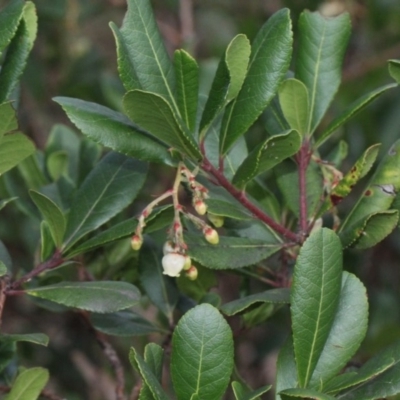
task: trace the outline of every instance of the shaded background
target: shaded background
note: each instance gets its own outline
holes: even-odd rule
[[[201,69],[201,92],[207,93],[219,58],[234,34],[245,33],[251,39],[269,16],[283,6],[291,9],[296,39],[297,18],[303,9],[321,10],[330,15],[346,10],[351,14],[353,29],[343,68],[343,84],[327,116],[327,121],[351,102],[366,92],[391,81],[387,71],[386,60],[392,58],[400,58],[400,0],[339,1],[291,0],[153,0],[157,19],[167,47],[171,53],[182,46],[198,59]],[[117,75],[114,39],[107,23],[112,20],[120,27],[126,8],[125,0],[34,0],[39,15],[39,28],[38,37],[22,80],[19,118],[22,131],[32,137],[39,148],[43,148],[51,130],[57,122],[71,125],[59,106],[50,99],[55,96],[68,96],[96,102],[117,110],[121,110],[121,101],[124,91]],[[113,386],[107,363],[81,319],[73,313],[58,314],[38,308],[30,301],[20,299],[7,302],[3,328],[9,332],[44,332],[50,336],[51,344],[47,350],[30,345],[20,344],[20,357],[26,365],[42,365],[49,368],[52,375],[52,389],[72,400],[79,399],[92,400],[114,398]],[[379,349],[400,336],[400,235],[396,232],[374,248],[363,252],[349,251],[345,253],[345,268],[357,274],[367,286],[370,304],[370,325],[368,335],[355,359],[355,366],[363,362]],[[251,329],[237,332],[237,364],[239,373],[255,387],[273,382],[275,361],[278,349],[287,334],[287,313],[282,312],[272,321],[260,324]],[[349,153],[344,166],[345,171],[369,144],[381,142],[385,151],[400,135],[400,90],[392,90],[351,121],[337,134],[335,140],[343,138],[349,143]],[[0,228],[0,235],[20,264],[32,263],[32,254],[37,244],[37,237],[32,237],[29,224],[16,211],[7,209],[0,214],[3,222]],[[170,170],[154,170],[142,196],[142,204],[154,193],[161,193],[171,180]],[[221,275],[219,289],[224,299],[237,298],[240,289],[238,281],[227,275]],[[129,372],[127,352],[130,345],[143,346],[149,338],[113,340]],[[345,201],[341,208],[342,212],[354,204],[354,197]],[[128,385],[134,385],[133,374],[127,373]],[[160,342],[160,335],[149,339]],[[233,328],[238,327],[237,321],[232,321]],[[8,2],[0,0],[0,7]]]

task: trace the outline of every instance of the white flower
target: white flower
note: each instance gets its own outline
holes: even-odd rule
[[[185,266],[186,258],[184,255],[177,253],[167,253],[162,259],[162,265],[164,270],[163,274],[173,277],[179,277],[181,272]]]

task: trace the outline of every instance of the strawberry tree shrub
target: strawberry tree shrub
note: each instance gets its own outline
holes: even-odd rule
[[[386,398],[400,392],[400,341],[396,341],[354,370],[348,367],[367,333],[368,301],[364,285],[342,260],[349,247],[362,251],[378,244],[398,226],[398,191],[400,187],[400,141],[395,142],[375,166],[381,145],[375,144],[361,152],[353,167],[342,169],[347,147],[331,137],[341,126],[379,96],[396,88],[400,78],[400,61],[390,60],[387,67],[394,82],[365,94],[337,117],[324,118],[341,82],[341,68],[351,28],[348,14],[330,18],[304,10],[298,21],[297,53],[293,55],[293,32],[289,9],[281,9],[267,20],[251,43],[244,33],[233,37],[220,60],[208,96],[199,96],[199,65],[189,52],[178,48],[171,59],[164,46],[148,0],[128,0],[128,10],[122,25],[110,24],[116,43],[118,69],[124,88],[123,113],[80,99],[61,97],[54,98],[84,137],[79,139],[70,129],[59,125],[52,131],[45,152],[36,150],[32,142],[17,129],[15,89],[36,35],[37,24],[34,3],[13,0],[1,11],[0,49],[5,50],[0,75],[0,137],[1,209],[12,201],[20,213],[26,214],[37,233],[32,259],[35,267],[16,269],[5,244],[0,243],[1,312],[15,296],[58,315],[70,311],[82,318],[110,366],[116,399],[182,400],[257,399],[264,395],[274,399],[363,400]],[[40,366],[19,366],[16,354],[23,341],[32,346],[45,346],[54,339],[41,332],[10,332],[5,327],[0,339],[2,392],[7,400],[63,397],[45,387],[52,372]],[[246,328],[262,323],[273,325],[276,318],[287,319],[276,366],[275,381],[252,388],[235,369],[234,348]],[[139,197],[151,164],[174,172],[170,187],[143,205],[143,199],[127,213],[123,211]],[[349,213],[337,208],[363,177],[369,177]],[[240,295],[227,302],[216,288],[229,285],[232,276],[243,283]],[[260,117],[266,127],[256,144],[248,147],[245,135]],[[126,352],[120,352],[120,340],[144,335],[145,339]],[[158,317],[143,311],[151,304]],[[132,380],[128,360],[137,373]],[[233,333],[230,323],[242,326]]]

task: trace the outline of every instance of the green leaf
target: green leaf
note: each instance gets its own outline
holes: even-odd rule
[[[253,239],[249,238],[229,237],[221,236],[218,245],[209,244],[202,235],[191,234],[187,233],[185,236],[185,241],[188,246],[188,255],[192,258],[208,268],[215,269],[234,269],[254,264],[270,256],[276,252],[281,248],[281,244],[275,243],[269,243],[264,240]]]
[[[374,214],[385,212],[390,208],[395,198],[396,194],[400,189],[400,139],[393,144],[388,152],[383,158],[363,193],[339,229],[339,233],[342,240],[343,246],[347,246],[354,242],[362,233],[367,223],[367,220]],[[393,213],[392,218],[395,218]]]
[[[26,369],[18,375],[12,386],[11,390],[6,397],[5,400],[37,400],[42,390],[45,386],[49,378],[49,374],[47,370],[39,367],[34,368]]]
[[[271,389],[271,385],[264,386],[254,391],[251,390],[241,383],[237,381],[233,381],[231,385],[235,396],[236,400],[258,400],[260,396],[267,392]]]
[[[64,282],[57,284],[35,288],[24,290],[29,295],[52,301],[59,304],[98,313],[108,313],[118,311],[135,305],[138,303],[140,295],[139,290],[133,285],[126,282],[108,281],[101,281],[97,282]]]
[[[97,143],[101,144],[123,154],[146,161],[162,163],[173,165],[173,162],[166,146],[131,122],[126,116],[101,105],[81,100],[64,97],[55,97],[53,100],[60,104],[72,122],[86,135]]]
[[[282,400],[278,393],[286,389],[294,388],[298,386],[297,372],[292,339],[291,337],[288,337],[281,349],[279,353],[277,362],[276,383],[275,381],[276,400]]]
[[[4,373],[4,369],[6,368],[8,364],[10,364],[15,357],[16,355],[16,351],[17,347],[15,342],[10,342],[5,341],[7,342],[0,342],[0,372]]]
[[[307,387],[322,351],[329,336],[337,310],[341,283],[342,259],[342,247],[338,236],[331,230],[323,228],[313,232],[303,245],[298,256],[294,272],[291,297],[291,310],[294,348],[296,359],[299,383],[300,387]]]
[[[134,90],[127,93],[124,97],[123,102],[126,113],[133,121],[159,139],[186,155],[196,160],[202,157],[198,147],[190,133],[180,126],[173,112],[171,107],[164,98],[153,93],[139,90]]]
[[[22,14],[24,7],[24,1],[20,0],[9,1],[6,7],[2,8],[0,14],[0,55],[7,45],[8,46],[15,34],[22,16]]]
[[[1,334],[0,337],[0,341],[3,342],[28,342],[44,346],[47,346],[49,342],[49,338],[47,335],[40,333],[33,333],[29,334]]]
[[[0,239],[0,260],[2,261],[9,271],[11,271],[12,267],[12,262],[11,257],[8,251],[3,242]]]
[[[368,322],[368,301],[365,287],[357,277],[347,272],[343,272],[341,289],[339,303],[332,327],[311,379],[310,386],[318,390],[325,390],[325,383],[340,371],[357,351],[366,334]]]
[[[299,80],[292,78],[284,81],[279,88],[279,100],[283,114],[290,127],[298,132],[303,136],[307,135],[308,129],[309,107],[309,97],[307,87]]]
[[[400,60],[391,59],[393,60],[388,60],[388,69],[391,76],[397,83],[398,84],[400,84]]]
[[[8,99],[9,99],[18,82],[19,79],[25,67],[28,56],[31,48],[30,35],[25,22],[24,19],[21,19],[15,35],[11,41],[6,54],[5,59],[1,67],[0,74],[0,104]]]
[[[7,274],[8,272],[7,266],[1,261],[0,262],[0,277],[1,277]]]
[[[289,304],[290,300],[290,290],[286,288],[281,288],[277,289],[273,289],[241,298],[230,302],[223,305],[220,309],[223,313],[229,316],[235,315],[249,310],[249,308],[253,308],[265,303],[282,304]]]
[[[178,300],[179,295],[173,280],[163,274],[163,269],[161,264],[161,260],[163,256],[153,245],[145,241],[140,252],[139,261],[140,281],[143,288],[155,306],[159,308],[162,313],[167,317],[170,322],[173,318],[173,312]]]
[[[362,366],[358,372],[358,376],[352,380],[360,382],[359,386],[354,386],[344,393],[337,396],[336,397],[342,400],[371,400],[385,398],[392,396],[400,392],[400,341],[398,340],[375,356]],[[364,379],[368,377],[368,380]]]
[[[297,153],[301,146],[301,136],[295,129],[281,134],[270,137],[267,140],[255,147],[255,149],[251,152],[238,169],[232,181],[237,187],[242,188],[251,180],[256,176],[268,170],[281,163],[285,159]]]
[[[7,205],[12,202],[16,200],[19,197],[10,197],[12,198],[5,199],[0,201],[0,211]]]
[[[238,34],[231,42],[228,46],[226,51],[225,60],[228,71],[229,71],[230,81],[226,97],[226,101],[228,102],[234,99],[240,91],[246,76],[251,52],[251,45],[245,34]]]
[[[16,114],[11,102],[7,102],[7,103],[0,104],[0,141],[4,134],[14,130],[17,130],[18,126],[18,124]]]
[[[219,63],[210,91],[207,101],[204,108],[200,124],[200,138],[204,135],[225,105],[237,95],[243,83],[247,70],[251,48],[247,36],[240,34],[233,38],[227,47],[225,52]]]
[[[42,214],[44,219],[48,224],[52,237],[56,246],[59,247],[61,246],[63,238],[65,232],[66,222],[63,214],[59,207],[50,199],[42,194],[33,190],[30,190],[30,195],[32,199]]]
[[[311,389],[287,389],[279,393],[282,400],[300,399],[301,400],[334,400],[334,397],[331,396],[323,393],[321,393]]]
[[[130,56],[130,52],[124,39],[118,27],[111,21],[109,25],[113,33],[116,44],[117,58],[118,69],[119,75],[124,86],[127,91],[135,89],[141,88],[141,85],[137,76],[135,69],[134,63]]]
[[[29,156],[34,153],[35,149],[34,145],[31,140],[21,133],[19,132],[5,135],[1,138],[0,136],[0,175],[14,167],[23,160]]]
[[[44,261],[51,257],[55,250],[55,243],[50,230],[49,225],[46,221],[43,220],[40,225],[40,257],[41,261]]]
[[[308,123],[307,134],[312,134],[320,122],[331,102],[340,84],[341,78],[341,71],[344,54],[350,34],[350,18],[347,12],[335,18],[326,18],[316,12],[303,11],[299,19],[299,49],[297,57],[295,73],[296,78],[303,82],[308,89],[310,106],[310,117]]]
[[[195,59],[184,50],[176,50],[174,54],[174,63],[177,83],[176,94],[178,107],[182,118],[189,130],[193,132],[195,128],[197,110],[199,83],[199,68]]]
[[[65,151],[55,151],[48,155],[46,162],[46,167],[52,181],[56,181],[62,176],[68,176],[68,166],[69,162],[68,157],[68,153]]]
[[[395,84],[388,84],[377,89],[365,95],[358,99],[348,107],[346,109],[344,112],[333,120],[331,122],[324,130],[321,134],[316,141],[315,147],[318,147],[324,143],[336,130],[359,112],[361,111],[373,101],[388,90],[398,86]]]
[[[142,162],[129,158],[117,153],[108,153],[88,176],[76,194],[71,207],[71,211],[69,215],[65,237],[64,250],[65,251],[72,247],[75,243],[85,235],[99,227],[110,219],[131,203],[138,193],[144,182],[147,171],[147,166]]]
[[[121,41],[127,54],[125,58],[129,57],[131,67],[125,71],[127,62],[120,66],[120,69],[124,68],[123,76],[128,75],[134,69],[137,79],[140,83],[141,88],[146,91],[152,92],[163,96],[170,104],[174,105],[174,110],[177,111],[177,107],[174,100],[175,76],[173,67],[156,24],[150,2],[149,0],[128,0],[128,10],[126,14],[120,31]]]
[[[168,396],[167,396],[157,378],[152,370],[152,366],[148,365],[143,359],[136,351],[133,347],[130,349],[129,358],[130,362],[133,367],[138,370],[144,382],[150,390],[155,400],[169,400]]]
[[[233,203],[217,199],[211,198],[206,200],[207,208],[208,212],[214,215],[226,217],[234,219],[243,220],[250,220],[255,219],[248,210],[243,207]]]
[[[38,27],[38,20],[37,13],[35,5],[32,1],[26,1],[23,11],[23,18],[26,25],[28,39],[30,46],[30,50],[31,50],[33,46],[36,39]]]
[[[145,335],[161,331],[161,329],[155,326],[137,313],[127,310],[114,313],[100,314],[95,313],[91,314],[90,319],[95,329],[100,331],[108,335],[115,336],[127,337]]]
[[[162,376],[163,360],[164,352],[163,348],[158,345],[154,343],[148,343],[145,348],[144,357],[146,363],[156,378],[161,383]],[[142,388],[140,392],[139,400],[149,400],[147,399],[153,400],[154,398],[150,388],[146,383]]]
[[[233,344],[232,333],[228,324],[218,311],[210,305],[202,304],[192,309],[181,318],[173,334],[172,342],[171,371],[172,380],[178,400],[190,399],[194,394],[200,399],[218,399],[222,397],[229,382],[233,366]]]
[[[252,50],[247,74],[240,91],[237,97],[227,108],[224,114],[220,137],[220,152],[225,155],[237,139],[246,132],[267,106],[274,96],[289,66],[292,50],[292,34],[289,10],[283,9],[274,14],[263,26],[257,35],[252,46]]]
[[[330,194],[321,210],[320,215],[329,208],[335,206],[343,200],[347,196],[348,196],[356,183],[367,174],[372,167],[377,157],[380,148],[380,144],[376,144],[369,147],[357,161],[350,169],[349,171],[342,179],[332,191]]]

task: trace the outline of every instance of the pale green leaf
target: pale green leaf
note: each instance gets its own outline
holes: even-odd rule
[[[37,400],[42,390],[46,384],[49,378],[49,374],[47,370],[39,367],[34,368],[26,369],[18,375],[11,388],[11,390],[6,397],[5,400]]]
[[[28,334],[1,334],[0,336],[0,340],[1,342],[5,341],[14,342],[28,342],[44,346],[47,346],[49,342],[49,337],[46,335],[42,333],[32,333]]]
[[[0,11],[0,56],[4,49],[10,42],[16,32],[23,12],[24,6],[24,1],[20,0],[9,1],[6,7],[2,8]]]
[[[2,140],[1,139],[4,134],[17,129],[18,128],[18,124],[15,111],[13,107],[11,102],[7,102],[7,103],[0,104],[0,141]]]
[[[305,400],[334,400],[334,397],[331,396],[323,393],[321,393],[311,389],[287,389],[279,393],[282,400],[290,400],[294,399]]]
[[[279,88],[279,100],[283,114],[290,127],[300,133],[304,137],[308,132],[309,104],[309,97],[307,87],[299,80],[292,78],[284,81]]]
[[[399,60],[391,59],[393,60],[388,60],[388,66],[389,72],[391,76],[397,83],[398,85],[400,82],[400,60]]]
[[[260,396],[264,394],[270,390],[272,386],[270,385],[264,386],[254,391],[250,389],[241,383],[237,381],[233,381],[231,385],[235,396],[236,400],[257,400],[261,397]]]

